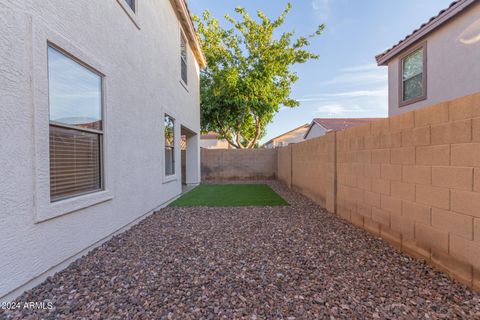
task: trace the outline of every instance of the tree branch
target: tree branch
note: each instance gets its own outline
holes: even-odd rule
[[[227,142],[232,146],[238,149],[240,148],[240,146],[234,143],[232,139],[231,140],[231,135],[224,130],[222,124],[217,115],[217,121],[218,127],[219,127],[221,132],[220,132],[224,137]]]

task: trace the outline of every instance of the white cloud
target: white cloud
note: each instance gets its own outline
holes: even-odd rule
[[[343,84],[354,85],[360,85],[373,84],[386,83],[388,79],[388,75],[387,74],[386,69],[379,69],[379,70],[360,72],[348,72],[342,73],[335,77],[329,80],[319,83],[322,86]]]
[[[315,117],[371,117],[386,116],[387,112],[387,100],[376,97],[366,97],[368,98],[358,99],[337,100],[327,101],[323,103],[316,103],[315,108],[312,114]]]
[[[358,111],[358,106],[353,105],[353,106],[344,105],[340,104],[336,103],[338,104],[331,104],[323,105],[317,108],[318,113],[324,114],[328,114],[330,116],[334,116],[336,117],[344,115],[348,113],[354,112]]]
[[[338,75],[329,80],[323,82],[319,84],[313,93],[302,96],[297,99],[303,106],[310,109],[313,116],[334,117],[357,117],[386,116],[388,108],[388,76],[386,68],[377,67],[375,64],[364,64],[362,65],[356,65],[340,69]]]
[[[342,72],[351,72],[368,71],[376,70],[379,68],[376,64],[372,63],[371,64],[367,64],[354,66],[341,69]]]
[[[325,10],[329,8],[329,4],[330,0],[313,0],[311,3],[313,9],[316,10]]]
[[[311,2],[311,6],[315,13],[318,18],[322,20],[326,20],[329,17],[330,13],[330,6],[331,0],[312,0]]]
[[[388,95],[388,89],[386,86],[385,88],[376,90],[361,90],[345,92],[334,94],[332,95],[335,97],[383,97],[387,97]]]
[[[386,85],[388,80],[388,71],[385,67],[380,67],[374,64],[364,64],[345,68],[341,69],[338,75],[329,80],[324,81],[319,83],[320,86],[341,85],[346,85],[358,87],[368,85]]]
[[[373,97],[388,97],[388,88],[386,87],[370,90],[360,90],[348,91],[336,93],[325,93],[314,95],[308,95],[298,99],[296,99],[300,102],[311,102],[331,100],[333,98],[350,98]]]

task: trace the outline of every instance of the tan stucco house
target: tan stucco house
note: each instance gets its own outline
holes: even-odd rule
[[[309,124],[305,124],[271,139],[265,143],[262,147],[265,148],[274,148],[287,146],[291,143],[296,143],[301,142],[305,139],[303,138],[305,133],[309,128]]]
[[[234,148],[228,143],[229,142],[225,139],[220,138],[218,133],[213,132],[209,132],[200,136],[200,147],[206,149],[229,149]]]
[[[388,66],[389,116],[394,115],[470,94],[480,91],[480,0],[456,0],[449,6],[391,48],[375,57],[379,66]]]

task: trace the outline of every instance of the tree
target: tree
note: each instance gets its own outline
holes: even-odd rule
[[[278,111],[280,106],[295,107],[299,105],[298,101],[290,97],[291,87],[298,79],[298,75],[290,69],[293,65],[304,63],[312,59],[317,59],[318,55],[311,53],[307,49],[310,44],[309,39],[321,34],[325,27],[322,23],[311,36],[294,38],[294,32],[284,32],[278,37],[274,37],[274,33],[284,22],[292,7],[290,2],[281,15],[272,21],[261,11],[257,11],[258,20],[251,18],[244,8],[239,7],[234,10],[242,17],[238,22],[228,15],[224,18],[233,25],[227,29],[221,27],[218,21],[210,15],[208,10],[202,14],[202,19],[197,16],[192,17],[196,24],[201,44],[207,60],[207,66],[201,73],[201,125],[203,131],[214,131],[236,148],[252,148],[258,145],[258,140],[264,136],[266,126]]]

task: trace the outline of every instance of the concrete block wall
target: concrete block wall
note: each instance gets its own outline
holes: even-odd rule
[[[238,180],[261,179],[275,179],[277,170],[277,153],[276,149],[205,149],[201,148],[201,166],[202,180]]]
[[[328,210],[334,211],[335,207],[335,198],[334,200],[335,189],[334,185],[335,181],[335,133],[328,133],[327,135],[295,144],[291,144],[285,149],[290,149],[290,155],[291,165],[290,172],[281,173],[281,163],[284,161],[279,153],[278,175],[286,176],[290,173],[290,182],[291,188],[307,196]]]
[[[480,93],[402,114],[336,133],[326,137],[305,142],[279,150],[278,157],[278,178],[288,183],[296,190],[305,194],[341,217],[362,228],[385,239],[397,247],[414,256],[423,258],[455,278],[480,290]],[[327,164],[331,161],[335,162],[335,170]],[[329,197],[333,197],[332,201],[325,201]]]
[[[277,179],[286,184],[290,189],[292,186],[292,145],[276,149],[277,151]]]

